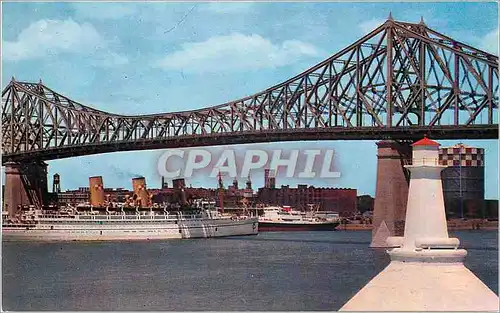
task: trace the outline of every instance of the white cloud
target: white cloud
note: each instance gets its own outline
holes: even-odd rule
[[[31,24],[19,34],[16,41],[4,41],[3,50],[5,59],[14,61],[42,57],[48,54],[56,54],[60,52],[73,52],[92,49],[94,47],[106,44],[92,25],[85,23],[80,25],[70,19],[65,21],[51,20],[40,20]]]
[[[214,36],[203,42],[189,43],[182,44],[182,49],[174,52],[168,55],[161,60],[157,62],[156,66],[169,70],[182,70],[186,72],[207,72],[230,71],[264,68],[273,68],[294,63],[304,57],[312,57],[322,55],[321,51],[312,45],[296,40],[291,40],[285,41],[281,44],[274,44],[270,41],[256,34],[248,35],[237,33],[225,36]]]
[[[108,66],[113,64],[117,65],[127,63],[126,57],[119,55],[108,48],[109,41],[103,38],[91,24],[87,23],[79,24],[71,19],[65,20],[40,20],[31,24],[25,29],[21,31],[15,41],[4,41],[2,50],[4,60],[9,61],[19,61],[33,59],[38,59],[58,55],[62,53],[85,54],[90,55],[99,60],[104,61]]]
[[[499,30],[498,28],[495,30],[491,31],[483,37],[481,39],[479,48],[493,54],[498,55],[499,41]]]
[[[363,35],[367,34],[375,29],[385,22],[385,20],[381,19],[370,19],[358,25],[363,34]]]
[[[211,2],[204,6],[206,10],[217,13],[229,13],[246,12],[250,10],[254,4],[255,3],[249,2]]]

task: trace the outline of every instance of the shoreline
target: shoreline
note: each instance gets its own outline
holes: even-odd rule
[[[499,231],[498,221],[472,220],[463,221],[449,220],[451,221],[447,221],[448,225],[448,231],[467,230],[476,230]],[[341,224],[335,229],[338,231],[372,231],[372,224]]]

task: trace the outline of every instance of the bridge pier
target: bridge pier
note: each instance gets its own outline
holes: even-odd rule
[[[394,141],[377,141],[378,152],[376,193],[374,207],[373,220],[372,239],[370,247],[387,247],[386,240],[388,236],[402,236],[404,232],[404,228],[409,184],[409,174],[403,166],[405,162],[410,162],[412,150],[410,144],[405,142],[401,143]]]
[[[5,164],[5,185],[4,206],[4,210],[8,211],[10,216],[13,216],[17,211],[19,206],[28,205],[32,205],[39,207],[46,204],[48,192],[47,185],[47,164],[44,162],[35,162],[25,163],[9,162]]]

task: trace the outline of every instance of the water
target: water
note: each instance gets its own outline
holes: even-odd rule
[[[390,258],[382,251],[368,248],[371,232],[339,232],[261,233],[257,236],[213,239],[128,242],[74,243],[3,243],[3,282],[3,310],[158,310],[167,311],[226,310],[279,311],[294,310],[337,310],[364,285],[388,264]],[[494,291],[498,293],[498,233],[493,231],[455,232],[469,253],[465,264]]]

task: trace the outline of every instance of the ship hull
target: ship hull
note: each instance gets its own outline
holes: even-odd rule
[[[258,234],[259,228],[258,219],[251,219],[235,221],[231,220],[217,220],[197,221],[179,222],[179,231],[181,234],[182,238],[199,238],[222,237],[242,235],[254,235]]]
[[[339,224],[339,222],[317,223],[297,223],[277,222],[263,221],[259,221],[259,232],[286,231],[334,231]]]
[[[257,219],[248,219],[239,221],[223,219],[219,220],[215,219],[209,219],[205,220],[181,220],[177,223],[171,222],[153,226],[137,225],[133,225],[133,223],[113,223],[113,225],[82,225],[78,226],[54,225],[33,226],[29,227],[2,227],[2,241],[106,241],[129,240],[156,240],[179,239],[200,238],[221,237],[230,236],[253,235],[258,234],[258,223]]]

